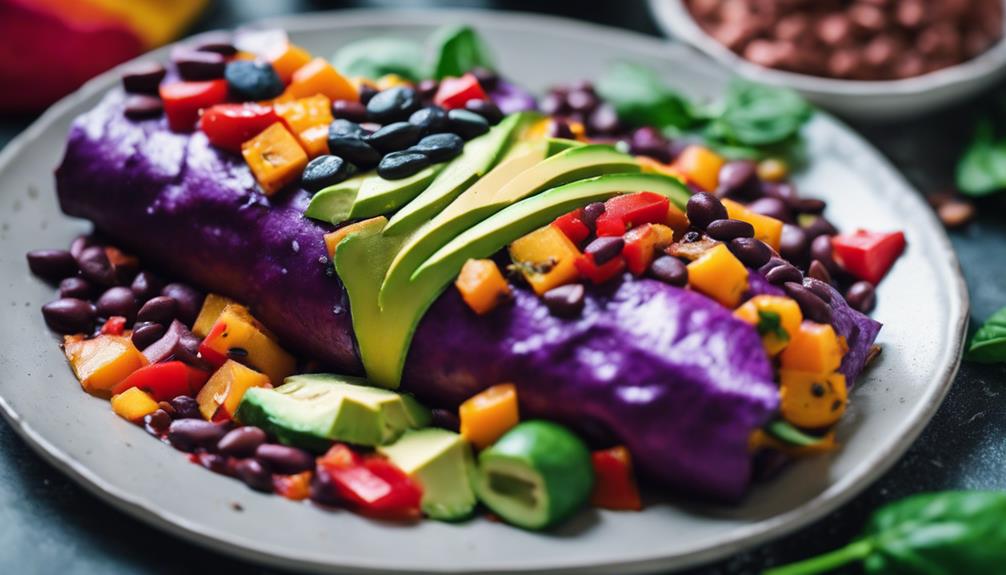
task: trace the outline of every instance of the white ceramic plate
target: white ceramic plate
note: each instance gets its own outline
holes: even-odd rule
[[[112,414],[107,402],[83,394],[43,322],[38,307],[53,297],[53,290],[28,274],[23,254],[27,249],[64,246],[88,225],[61,216],[56,204],[52,179],[72,117],[90,108],[119,79],[113,70],[54,107],[0,155],[0,308],[4,320],[0,329],[0,406],[12,426],[49,461],[110,503],[158,527],[217,550],[268,563],[324,571],[381,572],[533,572],[586,570],[603,573],[677,568],[727,555],[803,526],[845,502],[891,466],[922,429],[942,399],[957,368],[967,317],[966,292],[947,238],[919,197],[883,158],[856,135],[827,116],[818,116],[806,129],[812,166],[801,177],[802,188],[830,201],[829,214],[845,228],[905,229],[910,247],[881,288],[877,317],[887,324],[880,337],[885,353],[853,395],[853,407],[839,430],[845,447],[833,455],[799,462],[773,482],[757,487],[739,508],[715,508],[682,501],[657,504],[640,513],[585,512],[556,533],[534,534],[481,519],[456,525],[428,521],[408,527],[377,523],[346,512],[331,512],[250,491],[236,481],[210,473]],[[447,12],[345,12],[304,16],[273,22],[290,30],[295,41],[324,56],[343,43],[382,33],[422,39],[439,24],[469,22],[485,34],[507,75],[539,91],[550,84],[599,75],[613,60],[628,59],[656,68],[687,93],[717,95],[726,79],[688,51],[630,33],[554,19],[497,13]]]
[[[718,42],[699,27],[684,5],[683,0],[648,0],[651,12],[660,26],[669,36],[685,41],[733,72],[751,80],[771,85],[788,87],[797,90],[810,100],[834,112],[853,119],[884,121],[903,120],[917,117],[964,100],[991,86],[1006,73],[1006,40],[1001,40],[989,50],[975,58],[958,65],[913,78],[885,81],[858,81],[819,77],[766,68],[747,61]]]

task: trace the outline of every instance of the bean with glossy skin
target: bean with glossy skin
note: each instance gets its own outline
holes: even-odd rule
[[[756,166],[754,162],[746,160],[727,161],[720,169],[718,175],[718,183],[715,195],[720,198],[736,196],[745,191],[755,182]]]
[[[624,240],[620,237],[614,237],[606,236],[604,237],[599,237],[590,242],[585,248],[584,253],[592,255],[596,265],[603,265],[620,254],[624,246]]]
[[[780,241],[779,253],[784,259],[802,266],[807,261],[809,253],[809,242],[805,233],[802,229],[797,226],[788,223],[783,225]]]
[[[467,140],[480,136],[488,132],[490,127],[488,121],[481,116],[467,110],[456,109],[448,111],[448,130],[458,135]]]
[[[762,193],[766,196],[780,199],[788,203],[798,199],[796,190],[792,183],[784,182],[778,183],[762,181],[761,184]]]
[[[567,284],[550,289],[543,294],[543,301],[551,314],[555,316],[568,318],[578,316],[582,311],[584,306],[585,296],[585,291],[583,285],[579,284]]]
[[[746,206],[750,211],[777,219],[784,222],[791,223],[793,220],[791,211],[787,203],[779,198],[769,197],[766,197],[755,200]]]
[[[730,250],[745,266],[756,269],[761,267],[767,263],[772,257],[772,251],[770,247],[762,241],[752,238],[737,238],[728,242],[727,246]]]
[[[144,302],[160,294],[164,286],[164,282],[159,278],[150,272],[146,271],[140,271],[131,284],[130,288],[136,298],[140,302]]]
[[[433,163],[437,163],[447,161],[457,156],[463,151],[464,143],[460,136],[452,133],[436,133],[424,137],[415,145],[408,150],[421,153],[427,156]]]
[[[574,89],[566,96],[567,104],[573,112],[588,113],[596,109],[600,102],[593,90],[578,89]]]
[[[67,277],[61,281],[59,285],[59,294],[61,298],[67,298],[88,299],[94,296],[95,290],[93,285],[89,282],[81,277]]]
[[[610,103],[603,103],[594,110],[588,117],[586,125],[588,132],[592,134],[611,135],[619,132],[622,126],[616,110]]]
[[[829,324],[832,320],[831,308],[822,299],[799,283],[789,282],[782,285],[787,294],[796,301],[806,319],[823,324]]]
[[[78,270],[78,263],[70,252],[66,250],[43,249],[30,251],[26,254],[29,268],[34,275],[51,282],[56,282],[75,275]]]
[[[359,99],[360,103],[366,106],[369,102],[378,92],[378,90],[372,86],[364,82],[360,87],[358,91]]]
[[[803,278],[802,273],[794,266],[788,263],[776,266],[770,269],[765,275],[766,280],[775,285],[781,285],[790,282],[801,282]]]
[[[502,120],[504,116],[502,112],[496,104],[489,100],[472,99],[465,103],[465,109],[469,111],[477,114],[482,117],[491,125],[496,125]]]
[[[419,127],[423,134],[431,134],[445,131],[448,127],[448,120],[447,111],[436,105],[423,108],[410,115],[409,122]]]
[[[175,419],[195,419],[202,420],[202,416],[199,410],[198,404],[194,398],[189,396],[178,396],[170,400],[170,404],[175,411],[174,415]]]
[[[164,325],[168,325],[176,317],[177,311],[177,304],[173,297],[166,296],[159,296],[149,300],[143,304],[137,313],[136,317],[137,321],[144,322],[150,322]]]
[[[219,441],[227,432],[227,428],[223,425],[214,423],[200,419],[186,418],[173,420],[169,427],[167,437],[172,446],[182,451],[190,452],[198,448],[210,449],[215,447]]]
[[[144,323],[135,325],[130,339],[138,350],[144,350],[164,336],[166,329],[164,325],[157,323]]]
[[[210,33],[202,36],[201,40],[194,48],[199,51],[214,52],[226,56],[233,56],[237,53],[237,49],[233,43],[233,37],[224,31],[223,33]]]
[[[330,134],[328,141],[329,150],[331,154],[340,157],[356,166],[361,170],[367,170],[377,165],[381,158],[381,153],[368,143],[360,136],[333,136]]]
[[[200,81],[217,79],[223,77],[226,66],[226,59],[220,54],[212,52],[203,52],[184,47],[172,52],[172,59],[180,76],[186,81]]]
[[[833,236],[839,233],[838,229],[829,221],[824,216],[816,216],[809,224],[804,226],[804,229],[808,237],[812,240],[822,235]]]
[[[404,120],[419,107],[420,101],[417,93],[413,88],[404,86],[397,86],[378,92],[366,103],[368,117],[373,121],[383,124]]]
[[[807,214],[820,214],[826,209],[826,204],[823,200],[812,198],[799,198],[790,202],[794,210],[800,213]]]
[[[706,229],[706,234],[710,237],[717,240],[725,242],[737,238],[754,236],[754,228],[750,223],[738,220],[728,219],[721,219],[710,222]]]
[[[553,138],[573,139],[575,135],[566,119],[562,118],[552,118],[548,126],[548,137]]]
[[[392,152],[383,157],[377,167],[377,172],[382,178],[390,180],[401,179],[411,176],[428,167],[431,163],[430,159],[426,154],[416,151],[407,150],[403,151]]]
[[[346,120],[359,123],[367,120],[367,114],[366,107],[360,102],[349,100],[336,100],[332,102],[332,112],[333,118]]]
[[[822,299],[826,303],[831,303],[832,297],[832,292],[828,284],[817,279],[808,277],[803,278],[803,286]]]
[[[688,270],[686,265],[677,258],[669,255],[663,255],[656,258],[652,263],[649,272],[651,276],[667,284],[679,287],[684,287],[688,282]]]
[[[251,488],[258,491],[271,493],[273,490],[272,475],[259,461],[250,458],[240,461],[235,467],[235,473],[239,479]]]
[[[253,456],[258,448],[267,441],[267,434],[260,428],[252,426],[243,426],[230,431],[224,436],[220,440],[217,445],[217,451],[224,455],[239,457],[249,457]]]
[[[828,284],[832,284],[832,278],[830,273],[824,264],[819,260],[813,260],[808,269],[808,276]]]
[[[166,69],[160,63],[152,61],[144,61],[129,66],[122,76],[123,89],[128,93],[154,95],[158,93],[159,85],[166,75]]]
[[[841,267],[834,258],[831,237],[826,235],[817,236],[811,243],[810,252],[810,257],[821,262],[833,277],[840,275],[843,271]]]
[[[379,151],[385,153],[402,150],[418,142],[421,134],[421,129],[417,126],[408,122],[403,121],[401,122],[395,122],[384,126],[375,132],[365,137],[363,140]]]
[[[704,229],[712,222],[716,220],[728,219],[727,210],[720,201],[712,194],[705,192],[699,192],[692,195],[689,199],[686,209],[688,219],[692,226],[700,229]]]
[[[96,303],[96,309],[99,317],[107,318],[115,316],[121,316],[126,318],[128,323],[135,321],[137,314],[137,303],[135,297],[130,289],[122,286],[118,286],[109,289],[99,297]]]
[[[115,284],[117,280],[117,276],[104,248],[100,246],[91,246],[83,249],[77,259],[77,263],[83,276],[94,283],[103,286],[111,286]]]
[[[595,231],[597,218],[605,212],[605,205],[601,202],[593,202],[584,207],[581,220],[588,228],[592,233]]]
[[[163,103],[160,98],[153,96],[135,94],[128,97],[124,103],[123,112],[126,117],[131,119],[138,120],[159,117],[163,112]]]
[[[418,93],[423,100],[431,100],[435,97],[436,93],[439,88],[439,82],[434,79],[424,79],[417,84],[416,87]]]
[[[630,137],[629,144],[629,149],[632,154],[649,156],[661,162],[666,163],[670,161],[670,155],[668,149],[668,140],[657,129],[647,126],[635,129]]]
[[[143,423],[145,430],[152,435],[159,437],[164,434],[168,430],[172,420],[171,416],[163,409],[157,409],[157,410],[144,416]]]
[[[305,450],[289,446],[265,443],[258,446],[255,452],[255,458],[266,467],[276,473],[287,474],[299,473],[314,468],[315,458]]]
[[[458,432],[460,428],[460,421],[456,411],[434,407],[431,411],[431,426],[446,429],[451,431]]]
[[[224,74],[231,96],[241,101],[258,101],[271,99],[280,95],[284,90],[285,86],[273,67],[270,63],[258,60],[237,60],[226,63]]]
[[[52,330],[62,334],[90,333],[94,328],[96,313],[91,303],[78,298],[62,298],[46,304],[42,308],[42,313],[47,326]]]
[[[185,324],[191,326],[194,322],[202,306],[205,297],[203,293],[186,284],[180,283],[171,283],[162,288],[161,295],[173,298],[176,302],[177,308],[177,318]]]
[[[339,156],[326,154],[312,159],[305,168],[301,177],[301,186],[311,192],[316,192],[326,187],[337,184],[347,179],[355,174],[357,168],[351,163]]]
[[[845,294],[845,299],[852,308],[863,313],[868,313],[873,310],[876,304],[876,296],[875,287],[870,282],[864,281],[858,281],[848,288]]]

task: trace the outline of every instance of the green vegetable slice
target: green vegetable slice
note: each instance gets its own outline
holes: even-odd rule
[[[991,121],[987,118],[980,122],[973,140],[959,161],[956,168],[956,180],[957,186],[962,192],[972,196],[985,196],[999,191],[1006,188],[1006,140],[995,140]]]
[[[476,68],[494,69],[494,65],[490,50],[483,40],[473,28],[466,26],[440,28],[431,38],[428,46],[431,75],[438,80],[449,76],[458,77]]]
[[[984,363],[997,363],[1006,362],[1006,306],[993,314],[979,329],[972,338],[968,351],[968,360]]]

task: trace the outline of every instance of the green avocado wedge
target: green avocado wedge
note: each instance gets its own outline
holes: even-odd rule
[[[373,175],[371,174],[362,174],[325,188],[314,194],[304,213],[306,217],[330,223],[334,225],[349,219],[354,204],[359,191],[364,181]]]
[[[411,176],[397,180],[388,180],[376,175],[369,177],[363,181],[356,196],[349,214],[349,219],[356,219],[372,217],[392,213],[412,200],[426,189],[443,168],[445,164],[438,164],[426,168]]]

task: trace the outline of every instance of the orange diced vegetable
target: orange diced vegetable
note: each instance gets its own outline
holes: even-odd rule
[[[296,137],[301,145],[307,152],[309,157],[315,157],[328,152],[327,143],[328,128],[333,120],[331,109],[331,101],[325,96],[321,94],[309,97],[276,104],[275,108],[277,113]]]
[[[133,372],[147,364],[146,358],[132,343],[128,336],[100,335],[91,339],[85,339],[81,336],[67,336],[64,341],[64,350],[74,372],[86,392],[105,397],[111,396],[111,389]]]
[[[735,308],[748,288],[748,271],[744,266],[729,250],[725,245],[719,244],[707,251],[700,257],[687,265],[688,271],[689,283],[692,288],[710,297],[726,307]]]
[[[783,224],[780,220],[751,211],[741,204],[729,199],[722,199],[722,203],[727,209],[729,218],[744,221],[751,224],[754,228],[754,237],[766,243],[778,251],[780,247],[781,236]]]
[[[358,100],[359,96],[356,87],[333,67],[325,58],[315,58],[293,73],[287,92],[295,98],[304,98],[320,94],[327,96],[331,100]]]
[[[210,378],[200,391],[196,398],[200,412],[205,419],[213,421],[226,421],[231,419],[246,391],[253,387],[266,387],[270,385],[270,379],[265,375],[232,360],[227,360]]]
[[[256,321],[243,306],[231,304],[225,307],[212,328],[200,346],[200,353],[210,361],[219,364],[230,358],[247,364],[267,375],[269,380],[278,385],[295,371],[296,363],[294,357],[281,348],[264,327]]]
[[[593,452],[592,461],[595,474],[595,483],[590,497],[591,503],[594,507],[616,510],[638,511],[642,509],[640,494],[634,476],[630,453],[626,447],[620,445],[611,448]]]
[[[464,402],[459,409],[461,435],[473,445],[480,449],[490,446],[507,431],[519,423],[518,405],[516,388],[513,384],[507,383],[493,386],[473,396]]]
[[[206,296],[199,314],[192,328],[192,333],[201,338],[206,337],[224,309],[229,305],[236,304],[234,300],[218,294],[211,293]]]
[[[489,259],[469,259],[464,265],[456,281],[455,285],[466,303],[477,315],[483,315],[494,309],[499,304],[510,297],[510,288],[495,262]]]
[[[276,122],[255,137],[241,145],[242,154],[266,195],[271,195],[299,178],[308,162],[308,156],[297,140],[282,123]]]
[[[114,413],[127,420],[135,423],[141,420],[144,416],[153,412],[160,408],[158,404],[149,394],[136,387],[132,387],[122,393],[115,395],[111,398],[111,405]]]
[[[281,496],[295,501],[304,500],[308,498],[310,494],[310,486],[313,475],[313,471],[305,471],[300,473],[289,475],[274,475],[274,486],[277,493]]]
[[[691,145],[684,149],[673,163],[673,167],[690,181],[694,183],[706,191],[712,192],[717,188],[720,169],[725,162],[724,158],[705,147],[697,145]]]
[[[836,372],[825,374],[782,369],[780,373],[780,413],[785,420],[799,427],[813,429],[827,427],[837,422],[845,411],[847,400],[847,387],[844,375]]]
[[[373,220],[380,219],[385,219],[384,216],[377,216],[377,217],[359,221],[344,226],[334,231],[324,235],[324,239],[329,259],[334,260],[337,247],[341,241],[351,233],[358,230],[367,228]]]
[[[761,336],[763,345],[770,356],[774,356],[783,350],[799,330],[803,319],[799,306],[795,301],[788,297],[767,295],[757,295],[746,302],[734,311],[734,316],[755,327]]]
[[[514,241],[508,249],[513,261],[520,266],[522,274],[538,296],[555,287],[577,281],[578,273],[574,262],[580,254],[579,250],[565,234],[555,226],[550,225],[538,229]]]
[[[684,184],[687,178],[676,168],[670,164],[665,164],[649,156],[636,156],[635,159],[644,173],[653,173],[666,175],[677,178]]]
[[[829,373],[838,369],[841,363],[843,355],[842,346],[831,325],[804,321],[796,332],[791,334],[791,339],[789,344],[780,356],[782,369],[819,373]]]
[[[312,60],[311,54],[304,49],[294,44],[286,44],[285,49],[269,57],[269,60],[277,74],[284,83],[290,83],[294,73],[296,71]]]
[[[668,212],[665,224],[674,231],[676,237],[682,237],[688,230],[690,226],[690,223],[684,211],[679,208],[673,203],[669,203]]]
[[[789,173],[789,168],[786,162],[777,158],[766,158],[759,162],[756,169],[758,177],[763,180],[771,182],[779,182],[785,179]]]

